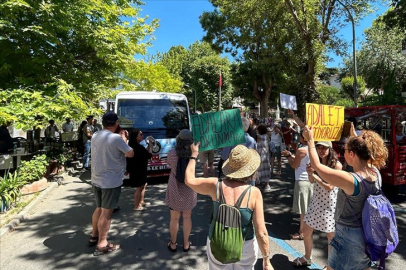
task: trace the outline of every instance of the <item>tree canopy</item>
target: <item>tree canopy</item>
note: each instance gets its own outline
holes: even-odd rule
[[[66,1],[56,0],[41,1],[31,0],[11,0],[0,3],[0,87],[2,94],[0,113],[0,120],[16,120],[27,130],[31,124],[42,126],[44,120],[31,122],[35,114],[56,119],[70,114],[75,119],[81,118],[93,108],[97,108],[99,99],[106,96],[110,90],[125,82],[124,72],[135,63],[134,54],[144,54],[152,38],[151,34],[158,25],[157,19],[147,24],[146,19],[138,16],[141,1],[137,0],[104,1],[98,0],[70,0]],[[18,111],[19,116],[10,113],[19,108],[11,98],[16,98],[22,102],[29,102],[33,97],[51,102],[54,109],[44,111],[42,106],[33,107],[31,111],[24,110]],[[66,97],[80,101],[76,108],[71,108],[72,104],[66,103]],[[31,104],[23,103],[21,109],[31,108]]]
[[[158,63],[166,67],[174,78],[179,78],[183,83],[183,93],[188,97],[189,103],[193,108],[202,112],[217,111],[219,107],[219,85],[220,71],[222,75],[221,104],[222,109],[232,106],[231,105],[233,94],[233,90],[231,81],[230,64],[226,57],[222,57],[215,51],[211,48],[210,44],[203,42],[195,42],[186,49],[182,46],[173,46],[169,51],[158,56]],[[194,108],[194,103],[196,97],[197,108]]]

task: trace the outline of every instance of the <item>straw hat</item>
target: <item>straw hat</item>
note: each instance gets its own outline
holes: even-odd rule
[[[224,175],[230,178],[237,179],[245,178],[253,174],[257,170],[260,165],[260,157],[257,151],[253,149],[249,149],[243,145],[237,145],[230,153],[229,157],[224,163],[222,167],[222,172],[223,170]]]

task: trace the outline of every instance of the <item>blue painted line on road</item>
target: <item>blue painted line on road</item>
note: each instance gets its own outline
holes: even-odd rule
[[[268,230],[268,232],[269,238],[284,250],[288,253],[294,258],[301,257],[304,255],[292,247],[287,243],[283,240],[276,237],[277,236]],[[321,267],[315,263],[311,263],[313,264],[307,268],[310,269],[319,270],[323,268]]]

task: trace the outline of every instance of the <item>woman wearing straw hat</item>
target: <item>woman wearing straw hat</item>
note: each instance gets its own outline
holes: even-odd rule
[[[197,201],[197,194],[184,183],[179,183],[176,179],[176,173],[178,157],[191,157],[191,151],[190,146],[193,142],[192,134],[190,130],[185,129],[180,131],[179,135],[176,138],[176,144],[175,149],[169,151],[167,158],[167,162],[171,169],[166,194],[165,203],[170,209],[170,232],[171,240],[167,245],[168,249],[173,252],[177,252],[177,236],[179,228],[179,219],[182,214],[183,226],[183,251],[187,253],[190,249],[191,243],[189,240],[192,224],[191,216],[192,210],[196,205]]]
[[[229,157],[224,163],[222,168],[225,178],[220,186],[218,179],[214,177],[208,178],[195,178],[195,167],[200,143],[190,145],[191,151],[191,155],[185,175],[185,183],[197,193],[211,196],[213,203],[213,212],[217,212],[219,205],[218,189],[222,188],[226,203],[233,206],[244,190],[250,186],[248,182],[256,172],[260,164],[260,158],[256,150],[248,148],[242,145],[237,145],[230,153]],[[273,269],[269,259],[270,255],[269,250],[268,234],[264,223],[263,202],[262,196],[260,190],[255,187],[251,187],[242,201],[242,205],[246,207],[239,207],[241,215],[242,226],[245,239],[241,260],[239,262],[230,264],[223,264],[216,260],[211,252],[210,245],[211,229],[209,231],[209,236],[207,240],[207,253],[209,264],[209,270],[232,269],[253,269],[257,259],[258,244],[263,258],[263,269],[269,270]],[[213,228],[213,221],[209,227]]]

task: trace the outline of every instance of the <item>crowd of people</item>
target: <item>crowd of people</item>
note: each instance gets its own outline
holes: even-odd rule
[[[199,143],[193,144],[193,134],[188,130],[182,130],[176,138],[176,147],[168,153],[167,161],[171,170],[166,192],[165,202],[170,212],[169,228],[170,240],[166,247],[172,252],[176,252],[178,245],[178,233],[182,216],[183,240],[183,252],[190,251],[192,244],[189,239],[192,228],[192,211],[197,203],[197,193],[210,196],[213,202],[213,218],[217,214],[222,203],[233,205],[238,203],[244,240],[241,259],[232,263],[222,263],[216,258],[211,241],[214,233],[215,219],[211,221],[207,238],[207,256],[210,269],[253,269],[260,250],[263,260],[263,269],[274,269],[270,263],[271,253],[269,249],[268,234],[265,225],[262,193],[272,190],[270,183],[271,176],[281,177],[281,156],[286,157],[288,163],[295,171],[295,181],[292,210],[301,216],[298,232],[291,234],[292,239],[304,241],[305,256],[295,258],[292,263],[295,267],[310,266],[312,262],[313,231],[317,230],[326,233],[328,244],[328,262],[324,269],[347,270],[369,269],[371,261],[365,254],[365,244],[361,229],[357,226],[367,194],[361,183],[366,184],[371,192],[379,190],[382,182],[379,170],[384,165],[388,155],[388,151],[381,137],[373,131],[365,130],[357,134],[353,125],[351,135],[345,143],[345,162],[354,169],[352,173],[345,172],[330,141],[315,141],[311,127],[307,127],[293,112],[288,112],[295,121],[293,126],[287,122],[268,127],[262,124],[254,127],[253,122],[243,116],[241,120],[246,139],[245,144],[227,147],[221,149],[221,156],[217,176],[213,168],[213,152],[199,152]],[[93,231],[89,241],[89,246],[97,246],[93,255],[101,255],[117,251],[121,247],[106,240],[111,221],[112,212],[118,203],[123,176],[126,166],[136,189],[134,196],[134,211],[145,210],[146,203],[144,198],[147,181],[147,163],[151,155],[151,138],[146,148],[140,145],[143,135],[141,130],[134,130],[129,133],[119,129],[117,114],[108,111],[103,117],[103,129],[93,135],[89,133],[90,119],[82,128],[91,138],[91,151],[93,156],[92,177],[93,191],[96,201],[96,207],[92,219]],[[182,158],[188,159],[184,182],[177,180],[177,163]],[[200,160],[205,168],[203,177],[197,178],[195,174],[196,163]],[[346,199],[351,202],[351,207],[346,203]],[[277,159],[276,173],[274,163]]]

